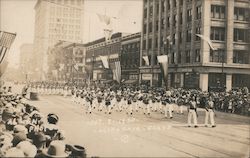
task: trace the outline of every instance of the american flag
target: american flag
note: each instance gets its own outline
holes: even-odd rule
[[[0,31],[0,62],[1,64],[7,52],[14,40],[16,36],[16,34],[2,31]]]
[[[121,68],[120,61],[116,61],[115,64],[115,68],[113,72],[113,76],[114,74],[113,79],[116,80],[119,84],[121,81]]]

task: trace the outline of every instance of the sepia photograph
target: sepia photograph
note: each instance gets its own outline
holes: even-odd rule
[[[244,0],[0,0],[0,157],[7,158],[23,157],[30,158],[82,158],[121,157],[212,158],[250,158],[250,0]]]

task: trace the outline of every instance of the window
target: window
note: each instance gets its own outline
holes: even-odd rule
[[[179,52],[178,57],[178,63],[181,63],[182,60],[181,59],[182,57],[181,52]]]
[[[173,25],[175,28],[177,20],[177,15],[172,16],[174,17],[173,20]]]
[[[192,19],[192,9],[188,9],[187,12],[187,22],[190,22]]]
[[[148,49],[152,49],[152,39],[149,39],[148,42]]]
[[[165,0],[160,1],[162,2],[161,8],[161,12],[165,12],[165,7],[166,3],[165,5]]]
[[[153,32],[152,31],[152,22],[150,22],[149,25],[149,33]]]
[[[146,40],[143,40],[143,47],[142,45],[144,51],[146,48]]]
[[[211,7],[211,17],[213,18],[220,19],[224,19],[225,17],[225,6],[213,5]]]
[[[156,31],[160,30],[159,29],[159,21],[157,19],[156,23],[156,25],[155,28],[156,26]]]
[[[162,41],[164,40],[163,36],[161,36],[160,41],[160,47],[163,47],[164,42]]]
[[[245,29],[234,29],[234,41],[237,42],[248,42],[249,40],[249,31]]]
[[[245,50],[235,50],[233,53],[233,63],[245,64],[249,64],[249,53]]]
[[[187,51],[186,52],[186,63],[190,63],[190,50],[189,50]]]
[[[182,15],[183,16],[181,11],[180,15],[179,19],[180,17],[179,21],[180,19],[180,24],[182,24],[183,19]]]
[[[158,46],[158,38],[156,36],[155,41],[155,48],[159,47]]]
[[[211,27],[210,39],[213,40],[224,41],[225,39],[225,28],[219,27]]]
[[[182,32],[180,32],[179,35],[179,43],[182,43]]]
[[[153,6],[150,6],[149,11],[149,16],[152,17],[153,15]]]
[[[167,5],[166,3],[167,6],[168,11],[170,8],[170,0],[167,0]]]
[[[195,62],[200,62],[200,49],[196,49],[195,52]]]
[[[210,62],[218,62],[222,63],[224,60],[224,52],[225,54],[224,50],[214,50],[214,51],[210,49]]]
[[[143,26],[143,34],[146,34],[147,25],[145,23]]]
[[[144,12],[144,18],[147,18],[147,9],[145,7]]]
[[[201,27],[197,26],[199,27],[196,27],[196,34],[201,34]],[[200,41],[200,37],[196,36],[196,40],[195,38],[196,41]]]
[[[167,27],[170,27],[170,17],[167,17]]]
[[[186,41],[187,42],[191,42],[191,30],[187,30]]]
[[[175,45],[176,41],[176,36],[175,38],[176,34],[174,32],[172,40],[173,41],[173,45]]]
[[[180,7],[181,6],[183,5],[183,0],[179,0]]]
[[[161,28],[164,29],[165,21],[164,19],[161,19]]]
[[[249,15],[250,17],[249,13],[250,15],[249,9],[245,8],[236,8],[238,7],[234,8],[234,20],[245,21],[249,21],[250,20]]]
[[[196,9],[196,17],[197,19],[201,19],[201,17],[202,11],[201,6],[197,6]]]
[[[174,64],[175,62],[175,53],[173,52],[172,54],[171,63]]]
[[[159,12],[159,3],[156,3],[156,13],[158,16]],[[158,1],[157,0],[157,2],[158,2]]]
[[[176,0],[173,0],[173,7],[176,7]]]

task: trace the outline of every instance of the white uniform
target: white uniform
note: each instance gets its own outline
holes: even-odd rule
[[[191,104],[190,107],[188,114],[188,126],[191,126],[191,121],[193,117],[193,122],[195,127],[197,127],[197,114],[195,108],[196,110],[196,102],[195,101],[191,101],[190,104]]]
[[[205,115],[205,126],[208,126],[208,121],[210,117],[210,120],[212,127],[215,127],[214,115],[215,115],[213,110],[214,104],[214,102],[210,100],[208,103],[208,108],[206,108]]]

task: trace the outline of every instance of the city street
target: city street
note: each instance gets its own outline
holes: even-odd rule
[[[66,132],[66,142],[70,144],[76,144],[85,146],[88,156],[113,157],[199,157],[249,157],[249,144],[250,146],[249,125],[250,119],[246,117],[218,112],[216,112],[216,128],[204,128],[204,111],[199,108],[198,117],[199,128],[188,128],[186,123],[187,121],[187,112],[183,115],[174,113],[174,117],[172,120],[164,118],[162,114],[155,112],[149,116],[145,116],[141,111],[129,117],[125,112],[114,112],[110,115],[95,111],[91,114],[86,114],[84,108],[71,102],[71,97],[65,98],[61,96],[40,96],[40,101],[28,101],[33,105],[39,108],[45,117],[48,113],[55,112],[59,117],[59,126]]]

